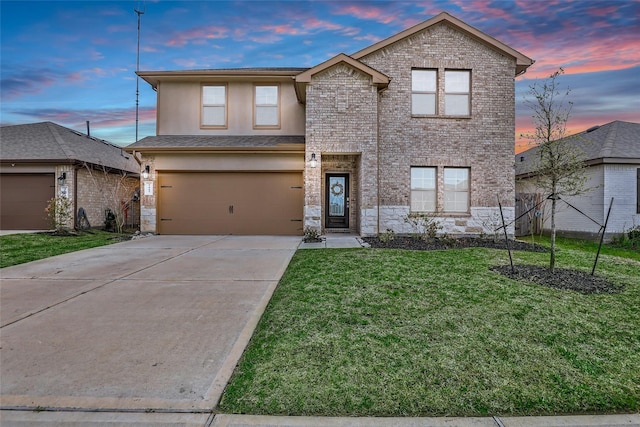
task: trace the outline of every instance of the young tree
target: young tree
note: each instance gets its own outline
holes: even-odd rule
[[[103,201],[105,208],[111,211],[114,228],[117,233],[122,233],[126,219],[126,215],[125,211],[129,208],[129,204],[132,195],[135,189],[139,184],[137,179],[132,178],[131,174],[125,171],[113,171],[104,166],[90,165],[86,163],[84,165],[92,181],[94,186],[99,192]]]
[[[536,146],[535,159],[531,159],[531,165],[529,169],[536,186],[542,191],[544,197],[551,201],[550,223],[551,231],[550,271],[554,271],[556,258],[556,215],[558,200],[567,197],[579,195],[590,190],[586,186],[587,177],[584,160],[585,155],[576,142],[576,137],[570,137],[566,135],[567,123],[570,117],[572,102],[567,100],[570,93],[570,88],[561,88],[559,77],[565,73],[561,68],[542,81],[537,81],[530,86],[525,102],[532,110],[532,117],[535,130],[531,133],[522,135],[530,140],[532,144]]]

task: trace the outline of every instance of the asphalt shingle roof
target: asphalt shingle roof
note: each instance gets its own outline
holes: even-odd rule
[[[130,154],[126,153],[122,148],[106,141],[94,138],[51,122],[40,122],[31,124],[4,126],[0,128],[0,158],[3,162],[10,161],[26,161],[59,163],[84,162],[130,172],[139,173],[139,166]]]
[[[626,159],[640,161],[640,123],[627,122],[621,121],[614,121],[601,126],[596,126],[566,138],[570,141],[584,152],[586,161],[593,161],[609,159]],[[516,155],[516,175],[527,173],[531,172],[533,161],[538,155],[539,148],[535,147]]]
[[[157,136],[147,137],[137,142],[126,147],[127,150],[143,148],[245,148],[276,147],[281,145],[300,144],[302,149],[306,138],[302,135],[298,136],[266,135],[247,135],[243,136],[231,135],[161,135]]]

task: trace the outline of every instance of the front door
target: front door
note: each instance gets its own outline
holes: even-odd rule
[[[326,190],[325,223],[325,228],[349,228],[349,174],[326,174]]]

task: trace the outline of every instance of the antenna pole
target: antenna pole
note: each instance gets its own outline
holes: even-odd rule
[[[135,142],[139,141],[138,140],[139,112],[139,77],[137,73],[139,72],[140,54],[140,33],[141,15],[144,14],[144,10],[145,9],[141,10],[137,7],[133,9],[137,16],[137,49],[136,72],[136,106],[135,129]]]

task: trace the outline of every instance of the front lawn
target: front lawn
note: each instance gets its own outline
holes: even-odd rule
[[[50,233],[38,233],[16,234],[0,236],[0,268],[32,261],[79,250],[106,245],[119,242],[124,237],[122,235],[96,230],[92,230],[69,235],[54,235]]]
[[[221,400],[218,410],[228,413],[340,416],[458,416],[519,415],[638,412],[640,403],[640,261],[603,254],[596,273],[625,288],[621,293],[585,294],[515,281],[489,270],[490,266],[508,264],[506,251],[482,248],[444,251],[417,251],[374,249],[298,250],[282,279]],[[558,252],[558,267],[573,268],[590,272],[594,253],[563,246]],[[516,264],[547,265],[549,255],[544,253],[514,252]]]

